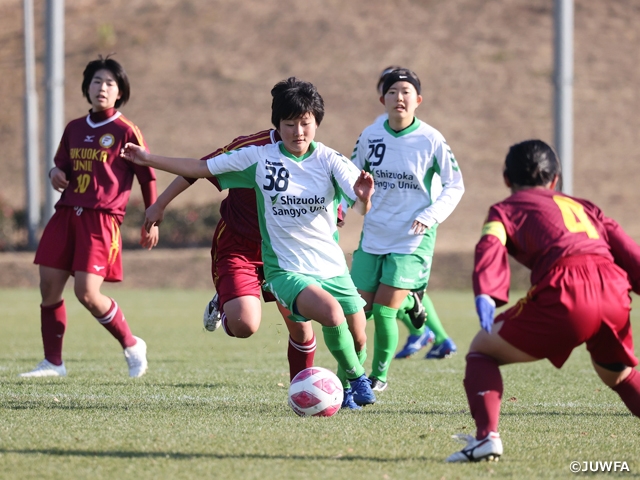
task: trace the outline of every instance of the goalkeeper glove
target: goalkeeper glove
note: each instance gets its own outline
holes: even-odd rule
[[[490,296],[485,294],[482,294],[475,297],[476,310],[478,314],[481,328],[490,333],[493,324],[494,318],[495,309],[496,305],[494,300]]]

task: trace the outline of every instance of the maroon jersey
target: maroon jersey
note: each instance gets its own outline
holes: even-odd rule
[[[155,172],[150,167],[142,167],[122,159],[119,155],[122,147],[128,142],[147,147],[140,130],[119,112],[115,111],[113,115],[101,121],[92,121],[100,114],[93,114],[71,121],[66,127],[54,160],[56,166],[65,172],[69,185],[64,191],[56,206],[67,206],[88,208],[103,211],[114,215],[120,222],[124,219],[125,210],[130,195],[134,174],[141,185],[155,180]]]
[[[221,202],[220,213],[228,227],[248,239],[257,243],[261,243],[261,237],[258,222],[257,204],[254,190],[246,188],[232,188],[225,199]],[[227,145],[218,149],[201,159],[206,160],[226,152],[249,146],[261,146],[279,142],[281,137],[275,129],[261,131],[251,135],[238,137]],[[218,190],[222,190],[216,177],[207,178]],[[191,185],[196,179],[185,178]]]
[[[561,258],[579,255],[599,255],[619,265],[629,276],[632,288],[636,293],[640,293],[640,248],[622,229],[617,222],[605,216],[600,209],[589,201],[567,196],[556,191],[539,188],[518,191],[503,201],[492,206],[483,229],[483,235],[476,246],[473,282],[475,295],[488,294],[501,306],[508,302],[510,275],[507,253],[512,255],[518,262],[531,269],[531,282],[534,286]]]

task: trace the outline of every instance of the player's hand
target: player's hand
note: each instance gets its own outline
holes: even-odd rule
[[[485,294],[482,294],[475,297],[476,310],[479,317],[480,323],[481,328],[490,333],[491,333],[492,326],[494,321],[495,307],[496,307],[495,302],[490,296]]]
[[[53,187],[56,191],[61,192],[67,188],[70,182],[67,180],[65,172],[57,167],[53,167],[49,173],[50,180]]]
[[[164,208],[162,207],[156,202],[146,209],[145,214],[144,228],[148,233],[153,226],[158,226],[162,223],[164,216]]]
[[[374,181],[373,176],[369,173],[362,170],[359,176],[354,185],[354,192],[357,198],[366,204],[370,200],[375,190],[374,185]]]
[[[146,160],[147,160],[148,153],[144,147],[128,142],[121,150],[120,157],[139,165],[147,166]]]
[[[141,229],[141,235],[140,244],[144,249],[150,250],[158,244],[159,238],[159,230],[157,226],[152,226],[148,232],[144,225]]]
[[[428,227],[417,220],[414,220],[411,227],[409,232],[414,234],[415,235],[423,235],[428,229]]]

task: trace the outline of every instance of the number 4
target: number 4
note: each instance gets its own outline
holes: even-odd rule
[[[578,233],[582,232],[586,233],[589,238],[598,239],[599,235],[595,228],[584,211],[584,207],[579,203],[570,198],[562,196],[554,195],[553,198],[560,210],[563,218],[564,223],[568,231],[572,233]]]

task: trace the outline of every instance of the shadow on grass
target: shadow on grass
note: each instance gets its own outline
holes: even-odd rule
[[[241,460],[285,460],[316,461],[330,460],[345,461],[362,461],[393,464],[410,461],[441,461],[442,459],[438,457],[412,456],[389,458],[384,458],[367,456],[349,455],[285,455],[253,454],[249,453],[243,454],[188,453],[176,452],[147,452],[125,451],[102,451],[47,449],[0,449],[0,454],[37,455],[48,455],[66,457],[91,457],[137,459],[152,459],[161,458],[175,460],[209,459],[220,460],[232,459]]]
[[[535,416],[569,416],[606,417],[632,417],[633,415],[629,412],[605,412],[601,411],[587,412],[582,412],[569,410],[567,411],[547,411],[517,412],[501,412],[499,416],[504,417]],[[449,417],[452,416],[461,416],[470,417],[470,411],[446,411],[424,410],[398,410],[372,409],[366,411],[366,414],[377,415],[420,415],[443,416]]]

